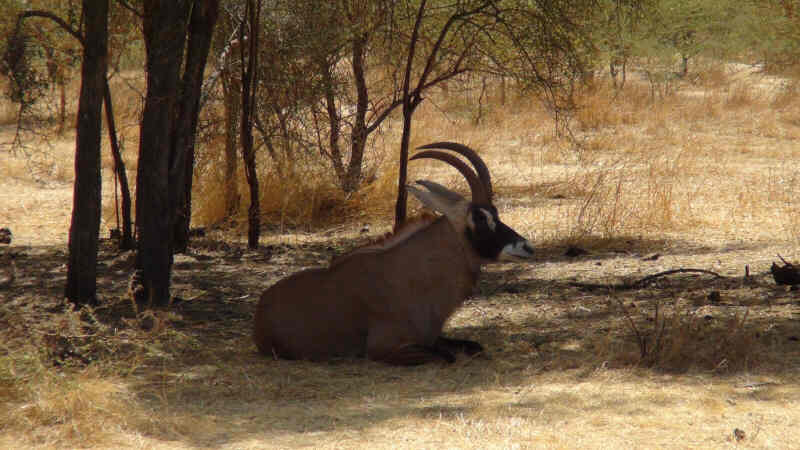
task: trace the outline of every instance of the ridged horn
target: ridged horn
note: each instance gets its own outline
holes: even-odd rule
[[[472,164],[485,187],[490,201],[493,197],[493,190],[489,171],[485,163],[479,155],[472,149],[462,144],[451,142],[437,142],[417,147],[417,149],[444,149],[454,151],[466,157]]]
[[[465,178],[470,186],[472,197],[472,202],[478,204],[487,204],[491,203],[484,183],[479,179],[471,168],[460,159],[451,154],[434,150],[428,150],[418,153],[410,158],[409,161],[417,159],[426,158],[437,159],[446,163],[456,168]]]

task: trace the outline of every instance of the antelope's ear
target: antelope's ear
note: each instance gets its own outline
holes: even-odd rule
[[[415,183],[428,189],[424,190],[412,185],[407,185],[406,189],[411,193],[427,208],[448,216],[458,213],[459,211],[463,211],[464,207],[468,202],[464,197],[457,193],[448,189],[437,183],[426,180],[417,180]]]

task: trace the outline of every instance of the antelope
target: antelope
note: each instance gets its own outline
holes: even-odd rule
[[[418,147],[425,150],[411,157],[408,161],[426,158],[439,160],[456,168],[465,178],[471,189],[471,201],[433,181],[419,180],[405,188],[426,207],[440,213],[402,227],[384,241],[359,248],[332,261],[328,267],[303,270],[281,280],[263,292],[255,312],[254,341],[261,354],[286,359],[325,360],[341,357],[361,357],[396,365],[414,365],[437,361],[454,362],[456,351],[474,355],[484,351],[478,342],[442,337],[443,324],[472,293],[484,264],[502,261],[526,259],[533,255],[532,244],[499,220],[497,209],[492,202],[493,192],[488,168],[475,151],[461,144],[449,142],[439,142]],[[440,149],[453,151],[466,157],[473,165],[475,172],[461,159]]]

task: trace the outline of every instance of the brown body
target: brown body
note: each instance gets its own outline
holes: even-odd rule
[[[255,342],[262,353],[283,358],[321,360],[344,356],[366,356],[371,359],[402,363],[403,358],[420,353],[418,347],[434,348],[447,318],[473,291],[480,269],[479,258],[471,251],[465,238],[457,234],[446,217],[439,217],[429,225],[394,247],[372,251],[359,251],[338,260],[330,267],[302,271],[280,281],[263,293],[255,316]]]
[[[457,351],[473,354],[483,351],[479,343],[470,341],[449,339],[441,336],[444,323],[472,292],[477,281],[482,264],[496,261],[531,257],[532,249],[528,242],[499,220],[496,208],[491,204],[492,192],[488,169],[474,151],[460,144],[436,143],[425,147],[452,150],[467,157],[476,168],[478,175],[457,157],[438,151],[422,152],[410,159],[431,158],[446,162],[459,170],[470,184],[473,200],[469,202],[459,194],[431,181],[421,180],[406,188],[426,206],[443,215],[406,226],[381,243],[363,247],[333,261],[329,267],[302,271],[279,281],[263,293],[255,313],[254,340],[260,352],[269,356],[291,359],[324,360],[339,357],[363,356],[393,364],[411,365],[440,360],[452,362]]]

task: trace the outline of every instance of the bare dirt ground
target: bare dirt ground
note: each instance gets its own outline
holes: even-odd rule
[[[0,178],[0,226],[11,227],[15,239],[8,249],[16,266],[15,283],[0,292],[0,399],[0,446],[6,448],[437,448],[795,448],[800,430],[800,291],[774,284],[768,269],[778,253],[793,260],[797,254],[792,183],[800,162],[795,139],[800,122],[785,124],[771,135],[756,134],[738,112],[723,129],[711,123],[684,135],[670,130],[686,124],[655,126],[633,137],[624,131],[609,142],[597,132],[593,142],[666,148],[641,160],[657,160],[667,154],[682,155],[666,162],[620,168],[636,175],[635,188],[615,199],[636,207],[617,211],[613,194],[592,212],[612,227],[621,216],[633,218],[605,236],[572,234],[587,197],[606,195],[590,186],[604,171],[600,156],[576,177],[573,163],[559,160],[531,127],[510,124],[508,133],[524,137],[495,147],[504,149],[487,157],[497,183],[501,218],[534,241],[538,251],[533,262],[488,266],[475,293],[447,324],[447,334],[482,342],[487,354],[445,365],[397,368],[362,360],[343,360],[324,363],[272,360],[257,354],[250,337],[252,312],[260,292],[278,279],[305,267],[319,265],[389,229],[378,221],[364,234],[359,223],[321,231],[268,234],[257,251],[247,251],[239,235],[214,231],[194,241],[188,254],[176,256],[173,277],[175,302],[170,310],[141,314],[134,310],[126,293],[133,257],[103,241],[99,262],[101,306],[75,312],[62,302],[71,193],[68,177],[41,178],[18,175]],[[646,276],[679,267],[700,269],[717,273],[675,273],[633,286]],[[610,179],[610,192],[620,192],[627,180]],[[571,244],[588,251],[575,257],[564,255]],[[652,219],[649,214],[666,212],[669,218]],[[738,143],[716,148],[726,137]],[[600,149],[602,158],[616,155]]]

